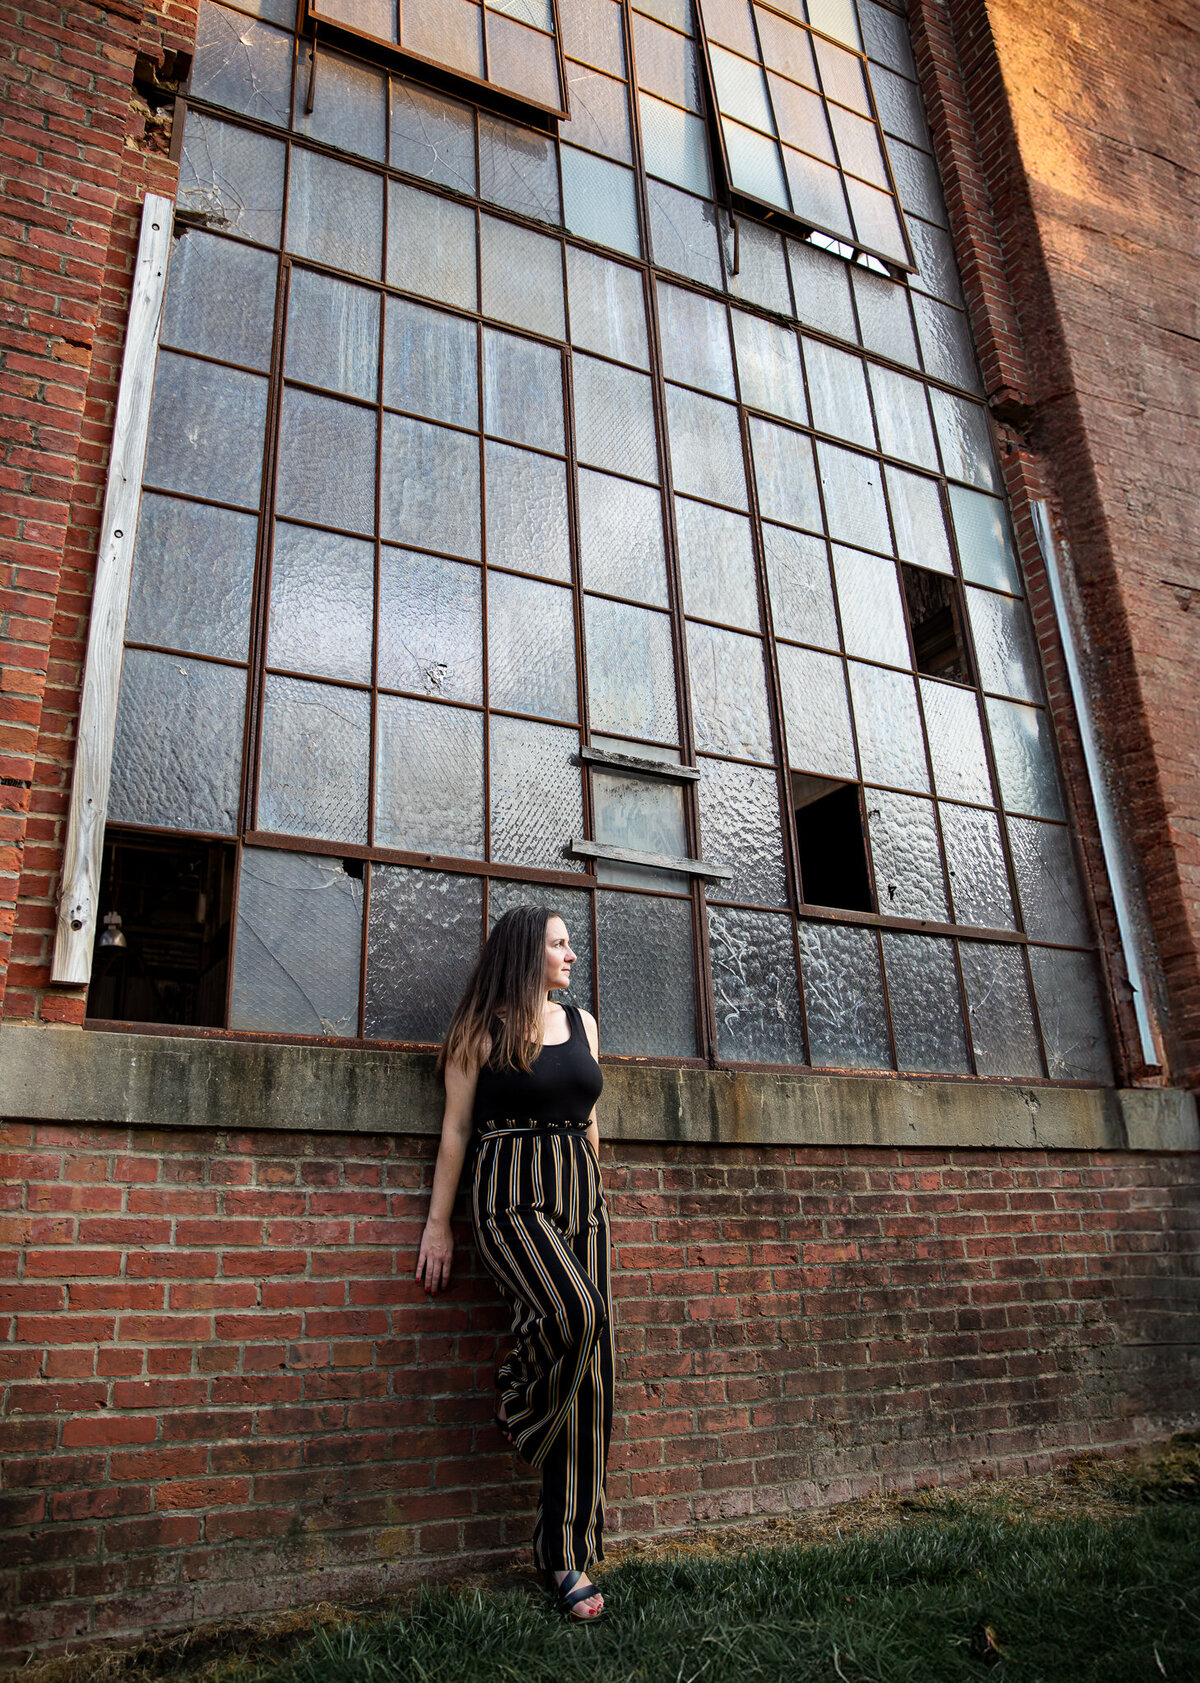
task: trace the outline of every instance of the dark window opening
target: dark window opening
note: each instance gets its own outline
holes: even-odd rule
[[[807,904],[865,912],[875,911],[867,860],[866,839],[859,785],[793,773],[791,781],[803,899]]]
[[[967,657],[957,590],[953,578],[902,563],[901,573],[917,670],[924,675],[966,683],[972,682]]]
[[[234,875],[234,849],[226,844],[109,833],[104,847],[98,925],[86,1014],[97,1019],[202,1027],[224,1026]]]

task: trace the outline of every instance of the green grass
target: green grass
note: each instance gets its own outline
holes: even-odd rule
[[[1200,1681],[1200,1507],[1188,1503],[1143,1508],[1127,1517],[1014,1523],[1001,1510],[968,1516],[957,1505],[871,1536],[808,1547],[747,1548],[726,1556],[633,1559],[603,1574],[609,1620],[596,1630],[573,1629],[530,1594],[424,1592],[403,1612],[323,1628],[284,1658],[266,1661],[251,1654],[219,1670],[219,1678],[240,1683],[786,1683],[950,1683],[988,1677],[1002,1683],[1194,1683]]]

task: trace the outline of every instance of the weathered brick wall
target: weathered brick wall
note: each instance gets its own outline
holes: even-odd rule
[[[28,1179],[6,1221],[17,1259],[4,1287],[0,1363],[6,1443],[8,1619],[0,1643],[13,1657],[95,1633],[115,1635],[294,1601],[370,1593],[446,1564],[526,1547],[533,1492],[490,1426],[492,1368],[506,1318],[463,1228],[451,1294],[429,1301],[411,1279],[434,1142],[360,1136],[208,1135],[10,1125],[5,1168]],[[1195,1327],[1197,1158],[965,1152],[957,1154],[625,1146],[606,1154],[616,1253],[615,1307],[620,1387],[610,1490],[611,1530],[622,1535],[758,1514],[864,1492],[1045,1463],[1056,1452],[1127,1442],[1178,1419],[1200,1393],[1180,1343]]]

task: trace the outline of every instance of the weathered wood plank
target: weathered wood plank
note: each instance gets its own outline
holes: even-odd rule
[[[172,231],[173,201],[163,195],[147,194],[144,205],[105,497],[82,692],[52,973],[55,983],[86,984],[90,978],[119,689],[139,502]]]

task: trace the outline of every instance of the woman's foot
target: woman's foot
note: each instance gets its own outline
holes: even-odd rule
[[[562,1610],[575,1620],[582,1623],[593,1622],[601,1616],[604,1606],[603,1596],[582,1573],[571,1570],[557,1570],[547,1576],[552,1580],[559,1597]],[[589,1596],[576,1599],[581,1589],[590,1589],[594,1592]]]

